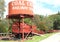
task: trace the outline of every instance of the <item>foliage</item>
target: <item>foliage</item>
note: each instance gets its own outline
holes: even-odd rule
[[[8,22],[4,19],[5,20],[1,20],[0,23],[0,33],[7,33],[8,31]]]
[[[54,15],[49,16],[53,22],[53,29],[59,30],[60,28],[60,13],[59,12]]]
[[[2,19],[4,14],[5,8],[5,0],[0,0],[0,16]]]
[[[30,18],[26,18],[25,17],[24,22],[30,25],[34,24],[33,23],[31,19]]]
[[[40,16],[39,15],[35,15],[34,18],[33,22],[35,23],[38,28],[40,28]]]
[[[50,18],[46,16],[39,15],[35,15],[34,18],[34,22],[39,30],[44,30],[42,31],[48,32],[48,30],[52,30],[53,24],[52,20],[50,20]]]
[[[10,33],[12,32],[12,24],[13,24],[13,22],[15,22],[16,20],[15,19],[7,19],[8,22],[9,23],[9,28],[8,28],[8,31]],[[18,21],[18,20],[17,21]]]

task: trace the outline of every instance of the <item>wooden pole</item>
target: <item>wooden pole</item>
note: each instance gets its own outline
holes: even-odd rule
[[[23,36],[22,37],[24,42],[24,18],[22,18],[23,22]]]
[[[22,26],[22,42],[24,42],[24,16],[20,16],[22,17],[23,28]]]

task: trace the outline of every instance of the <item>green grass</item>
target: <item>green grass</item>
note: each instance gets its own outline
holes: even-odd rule
[[[46,38],[47,38],[52,35],[56,33],[48,33],[50,34],[45,34],[41,36],[33,36],[32,39],[29,39],[23,41],[25,42],[38,42]],[[22,42],[17,40],[17,41],[10,40],[8,41],[4,41],[0,40],[0,42]]]
[[[50,34],[45,34],[42,36],[33,36],[31,40],[29,39],[24,41],[27,42],[38,42],[46,38],[47,38],[53,34],[56,34],[54,33],[48,33]]]

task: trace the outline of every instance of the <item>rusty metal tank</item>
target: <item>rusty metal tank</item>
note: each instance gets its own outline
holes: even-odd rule
[[[11,1],[9,4],[9,8],[8,6],[9,10],[8,9],[9,13],[8,15],[15,15],[20,14],[29,15],[33,15],[33,5],[31,1],[25,0],[14,0],[16,1]]]

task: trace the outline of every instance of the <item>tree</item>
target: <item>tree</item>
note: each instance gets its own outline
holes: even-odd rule
[[[1,20],[0,23],[0,33],[7,33],[8,31],[8,24],[7,20],[3,19],[5,20]]]
[[[39,30],[44,30],[42,31],[48,32],[48,31],[53,29],[53,20],[52,22],[51,17],[48,16],[36,15],[34,17],[34,22]]]
[[[0,0],[0,16],[2,19],[4,14],[5,8],[5,1],[4,0]]]
[[[8,26],[6,25],[8,25],[5,19],[3,19],[4,15],[3,17],[5,9],[5,0],[0,0],[0,32],[7,32]]]
[[[60,12],[57,13],[53,15],[49,16],[50,18],[53,22],[53,29],[57,29],[56,30],[60,29]]]
[[[25,17],[24,22],[30,25],[34,24],[33,23],[31,19],[32,18],[26,18]]]
[[[57,17],[55,18],[54,25],[53,27],[55,28],[53,29],[60,30],[60,15],[56,15]]]
[[[40,23],[39,25],[40,21],[40,16],[39,15],[35,15],[34,18],[33,22],[36,24],[37,28],[40,28]]]

